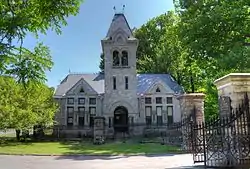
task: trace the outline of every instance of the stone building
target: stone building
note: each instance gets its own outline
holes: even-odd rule
[[[164,125],[181,121],[181,115],[177,96],[184,91],[169,74],[137,74],[136,69],[136,54],[139,41],[133,35],[124,14],[118,13],[114,16],[107,34],[105,38],[101,41],[103,51],[105,58],[105,64],[104,73],[94,74],[75,74],[71,73],[66,76],[57,87],[54,97],[60,104],[60,110],[56,115],[56,119],[59,125],[63,127],[62,132],[69,133],[81,132],[82,134],[91,133],[94,123],[94,117],[104,117],[106,126],[110,133],[129,130],[129,126],[140,123],[146,125]]]

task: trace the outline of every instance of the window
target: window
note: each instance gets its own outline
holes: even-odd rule
[[[126,51],[122,51],[122,66],[128,66],[128,52]]]
[[[145,104],[152,104],[152,100],[151,97],[146,97],[145,100]]]
[[[160,87],[157,87],[156,92],[161,92],[159,88]]]
[[[96,114],[96,107],[89,107],[90,117],[89,116],[90,121],[89,122],[89,126],[92,127],[94,126],[94,118]]]
[[[172,124],[173,122],[173,106],[167,106],[167,110],[168,118],[167,117],[168,124]]]
[[[78,126],[84,127],[84,123],[85,125],[84,121],[84,117],[78,117]]]
[[[67,104],[74,104],[74,98],[68,98],[67,100]]]
[[[167,97],[167,104],[173,104],[173,98],[171,97]]]
[[[91,115],[95,115],[96,113],[96,107],[89,107],[89,111]]]
[[[94,126],[94,117],[95,116],[91,115],[90,116],[89,126],[92,127]]]
[[[112,126],[112,119],[114,118],[110,117],[109,118],[109,123],[108,124],[110,129]]]
[[[151,125],[152,121],[152,117],[150,116],[146,116],[146,125]]]
[[[85,107],[78,107],[78,125],[82,127],[84,126],[84,121]]]
[[[84,93],[85,92],[83,88],[84,87],[81,87],[79,92],[82,93]]]
[[[128,87],[128,78],[129,77],[125,76],[125,88],[127,91]]]
[[[119,52],[118,51],[114,51],[113,54],[113,66],[119,66],[120,64],[119,56]]]
[[[96,105],[96,98],[90,98],[89,100],[89,104],[92,105]]]
[[[152,107],[151,106],[147,106],[145,107],[146,121],[146,125],[151,125],[152,121]]]
[[[156,104],[162,104],[162,97],[156,97]]]
[[[113,89],[116,90],[116,77],[113,77]]]
[[[78,112],[80,113],[84,113],[85,111],[85,107],[78,107]]]
[[[85,103],[85,98],[78,98],[78,104],[80,105],[84,105]]]
[[[74,111],[74,107],[67,107],[67,126],[73,126],[73,121]]]
[[[162,125],[163,121],[162,120],[162,107],[161,106],[157,106],[156,108],[157,118],[157,125]]]

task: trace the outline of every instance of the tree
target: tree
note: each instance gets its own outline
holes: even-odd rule
[[[44,84],[30,81],[25,87],[21,84],[17,83],[13,78],[5,76],[0,76],[0,85],[4,87],[0,91],[0,119],[1,117],[0,126],[1,129],[12,128],[16,129],[16,131],[24,131],[33,128],[34,125],[40,125],[45,126],[52,125],[53,123],[54,116],[56,112],[58,107],[56,103],[53,99],[53,90]],[[19,136],[20,132],[17,132],[17,139]]]
[[[195,61],[190,58],[188,52],[186,48],[182,43],[178,35],[179,28],[179,24],[180,20],[178,15],[176,15],[172,10],[166,13],[152,19],[135,31],[135,37],[139,39],[139,45],[137,54],[138,60],[137,68],[138,72],[145,73],[167,73],[171,74],[174,78],[180,85],[184,86],[186,91],[192,92],[197,91],[199,86],[194,84],[200,82],[201,72]]]
[[[206,72],[207,76],[211,76],[215,78],[219,76],[214,76],[218,71],[230,69],[244,71],[243,69],[250,67],[249,53],[249,49],[244,45],[247,37],[250,31],[249,19],[250,19],[249,11],[250,7],[249,2],[244,0],[232,1],[227,0],[213,1],[215,0],[201,1],[179,0],[174,0],[176,6],[176,10],[179,14],[181,21],[179,34],[184,45],[187,47],[191,57],[198,61]],[[213,64],[203,64],[209,62]]]
[[[101,53],[100,55],[100,59],[101,59],[99,64],[99,68],[101,73],[104,73],[104,53]]]
[[[37,36],[38,38],[40,33],[45,34],[48,29],[51,29],[55,31],[59,34],[61,33],[61,27],[67,24],[66,17],[69,17],[71,15],[76,15],[79,11],[80,5],[83,0],[59,0],[55,1],[51,0],[21,0],[17,1],[9,0],[3,0],[0,5],[0,19],[0,70],[0,74],[11,73],[14,71],[14,75],[19,76],[18,78],[24,81],[24,77],[23,73],[25,72],[28,74],[25,78],[34,78],[31,80],[44,80],[44,76],[43,72],[45,67],[49,69],[51,68],[51,62],[41,63],[44,61],[40,60],[47,55],[46,51],[46,47],[40,44],[36,47],[34,52],[28,51],[30,50],[24,48],[22,44],[25,37],[29,32]],[[5,70],[11,65],[17,68],[10,71]],[[28,68],[23,65],[27,63],[29,64]],[[32,72],[36,72],[32,77],[31,76]],[[35,62],[37,63],[34,65],[30,65]],[[46,66],[43,68],[39,65]],[[29,59],[27,59],[27,55],[29,55]],[[19,74],[16,70],[19,69]],[[23,70],[20,68],[24,68]]]
[[[12,60],[5,72],[6,74],[10,74],[14,76],[18,81],[20,83],[25,84],[30,80],[41,82],[45,82],[46,80],[45,72],[51,69],[53,65],[52,57],[51,57],[49,48],[41,43],[39,43],[34,49],[34,51],[30,51],[24,48],[20,49],[22,51],[21,55],[17,52],[9,56]]]
[[[13,48],[16,47],[13,43],[14,40],[20,40],[19,45],[22,45],[22,41],[29,31],[30,32],[38,35],[38,33],[45,33],[49,29],[55,30],[57,33],[61,33],[61,26],[67,24],[66,17],[77,14],[82,0],[59,0],[55,1],[51,0],[21,0],[17,1],[9,0],[3,0],[0,5],[0,12],[1,10],[0,16],[1,20],[0,21],[1,28],[0,35],[0,47],[1,55],[4,56]]]

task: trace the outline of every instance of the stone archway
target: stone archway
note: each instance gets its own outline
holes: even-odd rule
[[[127,132],[128,130],[128,111],[126,107],[122,106],[118,106],[114,111],[114,130],[117,132]]]

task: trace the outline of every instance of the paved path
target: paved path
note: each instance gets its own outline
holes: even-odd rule
[[[60,156],[61,157],[56,156],[52,157],[40,156],[0,156],[0,169],[58,169],[56,168],[65,169],[146,169],[168,169],[166,168],[173,169],[187,169],[193,168],[192,160],[192,156],[187,154],[183,155],[175,155],[153,156],[132,156],[128,157],[120,156],[105,157],[91,156]]]

